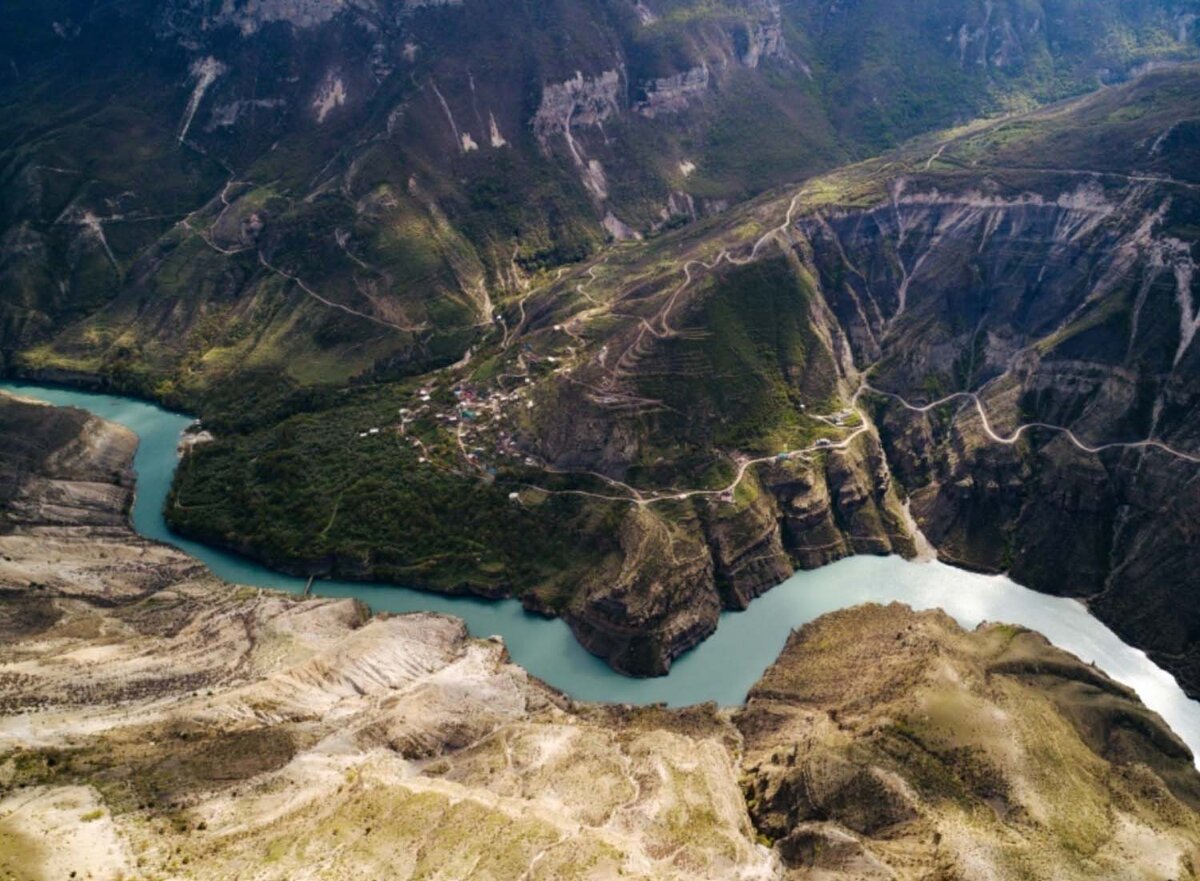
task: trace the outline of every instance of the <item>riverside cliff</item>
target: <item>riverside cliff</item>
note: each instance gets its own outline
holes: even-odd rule
[[[622,671],[655,675],[714,628],[721,608],[739,608],[793,572],[855,553],[914,553],[920,528],[946,559],[971,568],[1009,572],[1031,587],[1088,598],[1113,629],[1151,651],[1192,689],[1191,486],[1200,444],[1194,424],[1193,267],[1196,69],[1180,66],[1051,110],[944,133],[645,242],[623,246],[531,289],[512,309],[494,343],[449,370],[335,396],[297,395],[256,426],[235,425],[180,469],[172,524],[188,534],[246,549],[270,563],[346,577],[375,577],[442,590],[518,597],[531,609],[565,617],[587,645]]]
[[[1195,690],[1194,457],[1196,135],[1196,20],[1173,3],[1097,2],[1094,15],[1012,2],[827,6],[814,2],[418,3],[137,3],[72,13],[40,3],[10,3],[0,14],[0,95],[7,108],[0,194],[0,352],[5,370],[129,391],[196,412],[217,439],[186,457],[167,512],[174,528],[296,573],[390,580],[439,591],[519,598],[530,610],[565,617],[588,646],[624,672],[656,675],[714,628],[721,608],[740,608],[791,572],[855,553],[914,553],[920,527],[948,560],[1083,598],[1124,636],[1145,647]],[[1102,83],[1097,96],[1036,108]]]
[[[22,881],[88,874],[96,881],[164,876],[203,879],[252,872],[263,879],[292,878],[317,866],[325,876],[600,879],[969,878],[1193,878],[1200,853],[1200,781],[1187,748],[1127,690],[1025,630],[994,624],[966,634],[942,614],[869,606],[832,614],[799,630],[739,711],[706,706],[674,711],[573,703],[512,664],[498,641],[470,639],[460,621],[439,615],[371,616],[355,601],[298,598],[224,584],[175,550],[138,539],[126,526],[132,436],[98,419],[0,397],[0,449],[6,495],[0,550],[0,870]]]

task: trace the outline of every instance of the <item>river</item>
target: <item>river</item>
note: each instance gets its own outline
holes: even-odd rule
[[[474,636],[503,636],[513,660],[541,679],[579,700],[637,704],[660,702],[679,707],[707,701],[736,706],[781,650],[790,630],[827,612],[867,602],[901,602],[918,609],[942,608],[968,629],[986,620],[1015,623],[1041,632],[1056,645],[1097,666],[1138,693],[1200,756],[1200,704],[1187,698],[1173,677],[1118,637],[1076,601],[1035,593],[1002,576],[986,576],[962,571],[937,562],[914,563],[895,557],[854,557],[811,572],[800,572],[758,600],[745,612],[723,613],[717,634],[675,662],[669,676],[646,680],[625,678],[582,649],[563,622],[527,614],[518,602],[446,597],[392,585],[355,582],[319,581],[313,593],[328,597],[357,597],[379,612],[434,611],[464,618]],[[302,593],[307,580],[276,573],[237,555],[178,537],[168,529],[162,513],[177,462],[178,441],[190,418],[135,399],[17,382],[2,382],[0,389],[61,406],[75,406],[134,430],[141,440],[134,462],[138,488],[132,515],[134,529],[145,537],[172,544],[201,561],[227,582]]]

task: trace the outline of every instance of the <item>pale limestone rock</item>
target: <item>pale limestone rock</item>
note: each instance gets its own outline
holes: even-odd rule
[[[533,130],[543,145],[554,135],[565,135],[570,142],[572,129],[594,127],[620,113],[621,78],[618,71],[613,69],[588,78],[578,71],[574,78],[555,84],[549,84],[544,87],[540,106],[532,121]]]
[[[311,106],[315,112],[318,124],[323,124],[330,113],[345,104],[348,94],[344,82],[341,77],[331,71],[326,77],[313,101]]]
[[[669,77],[652,80],[644,86],[645,97],[634,105],[634,110],[641,115],[652,119],[661,114],[677,113],[687,109],[692,98],[699,98],[710,89],[710,72],[707,65],[700,65],[689,70]]]

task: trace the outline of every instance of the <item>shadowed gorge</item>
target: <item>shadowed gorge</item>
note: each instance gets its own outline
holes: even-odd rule
[[[525,295],[501,338],[449,372],[354,392],[352,398],[291,398],[301,413],[261,429],[223,431],[183,467],[170,521],[185,532],[247,551],[280,567],[338,577],[385,577],[446,589],[518,596],[530,607],[565,615],[588,646],[627,672],[654,673],[711,631],[722,608],[740,608],[799,568],[813,568],[853,553],[916,553],[909,512],[945,559],[976,569],[1011,572],[1023,584],[1072,596],[1098,596],[1092,608],[1190,684],[1190,536],[1185,516],[1200,446],[1191,423],[1191,217],[1196,190],[1187,122],[1196,111],[1195,70],[1184,66],[1061,107],[937,136],[639,245],[626,245]],[[464,544],[447,548],[455,523],[421,527],[421,508],[401,495],[411,480],[429,500],[432,478],[443,483],[450,508],[465,480],[474,505],[493,498],[495,514],[461,518]],[[505,539],[546,541],[545,530],[519,524],[544,515],[560,550],[545,553],[560,573],[582,559],[588,574],[555,580],[502,557]],[[392,503],[397,536],[385,543],[367,515]],[[481,567],[468,542],[481,529],[497,533],[486,545],[496,564]],[[395,569],[384,544],[406,548]],[[1131,155],[1145,157],[1132,172],[1119,170]]]

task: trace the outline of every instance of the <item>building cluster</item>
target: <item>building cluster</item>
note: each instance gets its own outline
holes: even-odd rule
[[[536,467],[541,463],[523,452],[518,446],[508,418],[514,409],[529,405],[527,387],[521,385],[512,391],[486,390],[465,381],[448,388],[449,397],[435,386],[429,385],[415,389],[411,403],[397,410],[398,420],[389,430],[403,439],[419,452],[419,465],[431,465],[439,459],[429,448],[437,443],[430,436],[430,428],[441,429],[439,441],[455,444],[459,457],[486,479],[494,479],[501,462]],[[360,439],[369,439],[384,434],[385,428],[372,427],[357,433]]]

